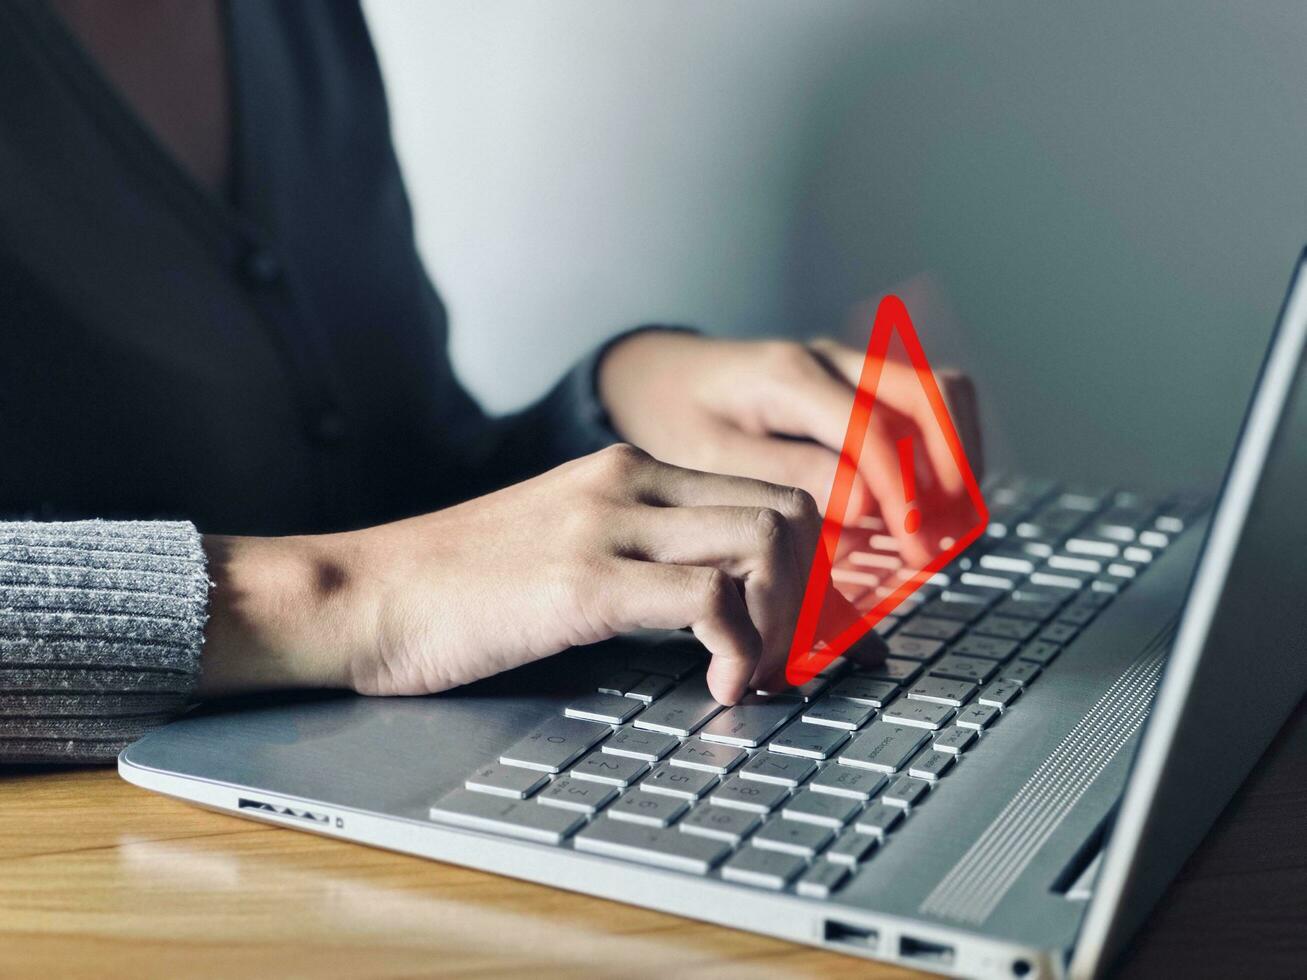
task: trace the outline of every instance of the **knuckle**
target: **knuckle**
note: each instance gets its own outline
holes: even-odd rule
[[[763,353],[773,370],[784,377],[805,373],[812,367],[812,355],[808,348],[801,344],[791,341],[770,341],[765,344]]]
[[[753,515],[753,529],[757,540],[762,546],[765,551],[770,552],[785,542],[788,537],[789,525],[784,515],[778,510],[771,508],[759,508]]]
[[[812,494],[805,490],[797,487],[790,487],[783,490],[781,507],[784,513],[793,520],[809,523],[820,521],[820,512],[817,504]]]
[[[593,458],[601,475],[619,478],[630,477],[649,462],[650,458],[646,452],[628,443],[615,443],[594,454]]]
[[[700,577],[699,590],[703,607],[707,612],[722,613],[728,608],[735,586],[729,575],[717,568],[705,568]]]

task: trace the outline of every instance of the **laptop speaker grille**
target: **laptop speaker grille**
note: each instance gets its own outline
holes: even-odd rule
[[[1142,657],[1126,669],[1050,754],[956,864],[922,902],[919,912],[975,926],[985,921],[1073,807],[1145,721],[1176,625],[1172,623],[1155,638]]]

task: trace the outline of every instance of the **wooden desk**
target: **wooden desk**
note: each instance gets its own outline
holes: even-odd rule
[[[110,975],[307,977],[530,974],[534,977],[579,975],[757,977],[908,977],[907,971],[538,886],[207,812],[128,786],[109,769],[43,770],[0,768],[0,976],[96,977]],[[1307,710],[1300,708],[1211,836],[1178,879],[1139,940],[1123,972],[1130,977],[1307,976]]]

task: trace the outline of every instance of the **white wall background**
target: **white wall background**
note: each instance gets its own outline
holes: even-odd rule
[[[642,4],[600,0],[369,0],[366,6],[387,77],[399,149],[417,211],[421,248],[452,313],[454,358],[468,385],[491,407],[502,411],[537,396],[586,348],[620,327],[653,319],[688,321],[731,334],[840,331],[857,302],[917,276],[909,302],[932,356],[967,365],[981,384],[1000,455],[1076,478],[1107,468],[1144,485],[1208,479],[1220,471],[1296,250],[1307,237],[1307,99],[1303,99],[1307,4],[1176,2],[1057,4],[1004,0],[920,4],[910,0],[668,0]]]

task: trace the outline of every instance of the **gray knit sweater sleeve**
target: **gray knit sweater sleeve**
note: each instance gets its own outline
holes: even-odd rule
[[[81,521],[64,523],[0,522],[0,762],[109,761],[124,746],[151,726],[167,721],[187,705],[197,681],[209,586],[200,536],[190,523]]]

